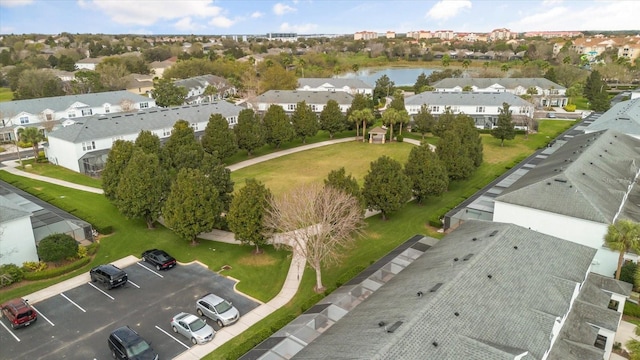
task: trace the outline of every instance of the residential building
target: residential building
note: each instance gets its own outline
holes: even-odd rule
[[[298,81],[298,86],[297,91],[318,91],[341,92],[346,92],[352,95],[358,94],[358,93],[366,95],[373,95],[373,86],[370,85],[359,79],[351,78],[300,78]]]
[[[387,31],[386,34],[386,38],[389,39],[395,39],[396,37],[396,33],[393,31]]]
[[[570,49],[578,53],[594,57],[601,54],[607,50],[612,48],[616,48],[620,45],[615,40],[610,38],[592,37],[586,38],[580,38],[574,39]]]
[[[88,57],[83,59],[79,60],[75,63],[75,66],[77,70],[96,70],[96,66],[103,60],[103,57],[96,58],[92,58]]]
[[[354,40],[370,40],[377,39],[378,37],[378,33],[374,32],[364,31],[360,31],[362,32],[356,32],[354,35]]]
[[[424,92],[405,99],[405,107],[410,116],[418,113],[423,105],[427,105],[432,113],[436,118],[448,110],[454,113],[463,113],[473,118],[477,128],[484,129],[491,129],[497,124],[497,120],[504,103],[509,104],[512,115],[512,120],[518,128],[527,129],[533,117],[534,107],[530,102],[524,100],[517,96],[507,92],[497,92],[493,93],[485,92]]]
[[[451,40],[455,39],[455,32],[451,30],[438,30],[434,32],[433,38],[438,38],[442,40]]]
[[[640,196],[640,139],[612,130],[606,130],[575,136],[503,191],[494,201],[493,221],[513,223],[536,231],[590,247],[597,250],[592,265],[592,271],[605,276],[613,276],[617,265],[619,252],[611,250],[604,245],[604,239],[608,226],[620,219],[628,219],[640,223],[640,213],[638,203]],[[624,258],[637,261],[639,255],[627,253]]]
[[[509,224],[472,220],[465,223],[429,248],[397,274],[391,269],[379,270],[377,276],[368,278],[371,291],[358,291],[351,282],[342,286],[352,294],[350,307],[344,309],[332,301],[337,297],[330,295],[256,348],[252,359],[401,359],[405,360],[422,359],[456,360],[463,359],[510,359],[595,360],[608,359],[614,344],[614,336],[620,322],[625,301],[631,293],[631,285],[590,272],[590,266],[596,251],[592,248]],[[375,279],[391,277],[387,282]],[[318,313],[325,314],[312,319]]]
[[[640,93],[638,97],[632,100],[624,101],[617,103],[610,109],[601,115],[583,131],[586,133],[591,133],[611,129],[636,138],[640,140]]]
[[[474,92],[507,92],[518,96],[527,95],[531,95],[536,105],[544,107],[549,106],[553,106],[562,107],[568,104],[569,99],[566,95],[566,88],[545,78],[447,78],[433,84],[436,92],[460,92],[469,87]],[[533,95],[530,94],[534,88]]]
[[[220,114],[226,118],[232,128],[237,122],[238,113],[244,108],[224,101],[203,104],[165,108],[155,108],[132,113],[101,115],[79,119],[74,123],[51,132],[45,145],[45,153],[50,163],[62,166],[71,170],[93,176],[99,176],[106,161],[109,151],[116,140],[122,140],[135,141],[140,131],[145,130],[151,131],[163,141],[169,137],[176,121],[181,120],[188,121],[198,137],[202,135],[212,114]]]
[[[174,84],[179,87],[184,87],[188,91],[186,100],[184,101],[188,104],[196,104],[224,99],[230,96],[234,96],[236,93],[236,88],[227,80],[221,77],[213,75],[203,75],[174,81]],[[209,96],[203,94],[208,86],[211,86],[216,89],[216,94]]]
[[[418,31],[411,31],[407,33],[407,37],[413,38],[417,40],[421,40],[424,39],[426,40],[431,38],[432,36],[431,32],[429,31],[420,30]]]
[[[518,33],[512,32],[508,29],[504,28],[499,28],[501,29],[493,29],[489,35],[489,40],[492,41],[504,41],[516,38]]]
[[[22,100],[18,100],[0,103],[0,141],[15,141],[15,134],[19,128],[33,126],[40,128],[47,133],[65,121],[73,121],[73,119],[94,115],[134,111],[156,107],[155,100],[148,97],[134,94],[126,91],[107,92],[73,95]]]
[[[254,111],[264,112],[272,105],[279,105],[288,113],[295,111],[298,102],[304,101],[309,105],[316,114],[320,114],[329,100],[335,100],[344,114],[350,107],[353,100],[353,96],[347,92],[341,91],[307,91],[285,90],[270,90],[258,96],[253,102]]]
[[[266,33],[266,38],[271,41],[273,41],[294,42],[298,40],[298,34],[296,33]]]
[[[34,196],[14,187],[6,182],[0,181],[0,265],[12,263],[19,266],[28,261],[39,261],[37,246],[41,240],[50,235],[56,233],[68,234],[81,244],[93,240],[92,228],[90,224]]]
[[[522,35],[526,38],[529,37],[541,37],[546,39],[553,38],[568,38],[581,37],[585,35],[581,32],[577,31],[533,31],[531,32],[527,32]]]
[[[162,78],[163,76],[164,71],[174,65],[177,61],[177,56],[176,58],[175,56],[163,61],[155,61],[150,64],[150,68],[151,68],[153,74],[159,78]]]
[[[640,56],[640,35],[626,41],[623,45],[618,48],[618,58],[628,58],[631,64]]]
[[[126,90],[132,93],[139,95],[143,95],[151,98],[152,91],[154,86],[153,79],[153,75],[137,74],[130,74],[126,76],[128,80],[126,87]]]

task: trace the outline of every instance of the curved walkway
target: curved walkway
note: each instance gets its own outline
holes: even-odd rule
[[[281,291],[270,301],[259,306],[248,313],[243,315],[238,322],[232,326],[223,328],[217,332],[213,340],[206,344],[192,347],[175,358],[181,360],[201,359],[225,343],[249,328],[288,303],[296,294],[306,267],[306,258],[298,251],[294,251],[289,270]],[[291,154],[307,150],[334,144],[355,141],[355,137],[334,139],[317,143],[310,144],[280,151],[251,159],[228,166],[230,172],[265,161]],[[90,187],[27,172],[17,169],[18,164],[14,161],[5,161],[0,169],[16,175],[84,191],[102,194],[102,189]],[[211,232],[201,234],[197,237],[204,239],[229,243],[239,244],[233,233],[219,230],[215,230]],[[69,286],[61,283],[48,288],[46,293],[56,292],[58,286]],[[405,142],[420,146],[420,140],[404,139]],[[366,218],[376,213],[367,211]],[[35,298],[42,297],[41,291]],[[433,145],[429,146],[434,149]]]

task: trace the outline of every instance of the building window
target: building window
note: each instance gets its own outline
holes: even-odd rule
[[[23,116],[19,118],[20,122],[20,124],[28,124],[29,122],[29,117],[27,116]]]
[[[296,104],[288,104],[288,108],[287,106],[288,111],[295,111],[296,109]]]
[[[76,116],[75,112],[69,112],[68,115],[69,118],[75,118]]]
[[[192,123],[191,122],[190,127],[192,127],[194,131],[198,131],[198,123]]]
[[[432,106],[431,108],[431,112],[437,112],[435,113],[439,112],[439,106]]]
[[[45,117],[47,121],[49,121],[53,120],[53,115],[50,113],[46,114],[45,113]]]
[[[145,109],[149,108],[149,106],[148,102],[143,102],[141,103],[140,104],[140,109]]]
[[[611,299],[608,305],[608,309],[612,309],[613,310],[618,311],[619,303],[620,302],[612,299]]]
[[[84,142],[82,143],[82,147],[83,151],[88,151],[93,150],[97,147],[95,147],[95,142],[93,141],[89,142]]]
[[[167,129],[165,129],[167,128],[163,129],[163,136],[166,137],[167,137],[171,135],[172,130],[171,128]]]
[[[105,105],[104,108],[104,112],[106,113],[110,113],[110,107],[109,105]]]
[[[227,118],[227,122],[228,121],[230,125],[234,125],[237,124],[237,119],[234,115],[234,117],[231,117]]]
[[[82,116],[91,116],[92,114],[92,109],[82,109]]]
[[[476,109],[476,113],[484,113],[485,111],[485,107],[483,106],[477,106]]]
[[[607,340],[607,337],[599,334],[596,339],[594,345],[596,347],[603,350],[605,349]]]
[[[317,104],[311,104],[311,107],[313,112],[317,112],[319,111],[317,106],[315,105]]]

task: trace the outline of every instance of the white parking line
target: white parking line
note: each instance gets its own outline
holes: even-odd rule
[[[0,321],[0,325],[2,325],[7,331],[8,332],[16,339],[16,341],[20,342],[20,339],[7,327],[4,323]]]
[[[60,293],[60,295],[66,299],[82,311],[86,313],[86,310],[81,307],[70,299],[65,295],[63,294],[65,293]]]
[[[127,280],[129,283],[133,285],[139,289],[140,287],[140,286],[129,280]]]
[[[185,348],[190,349],[190,347],[179,340],[171,334],[161,328],[157,326],[155,326],[156,328],[174,340],[185,347]]]
[[[49,322],[51,326],[55,326],[41,311],[35,308],[35,306],[31,305],[32,308],[37,311],[38,316],[43,318],[48,322]]]
[[[97,286],[90,282],[88,284],[105,295],[106,296],[110,298],[111,300],[115,300],[114,298],[101,289],[97,287]]]
[[[150,269],[144,265],[140,262],[137,262],[136,264],[147,270],[161,278],[163,278],[163,275],[160,274]]]

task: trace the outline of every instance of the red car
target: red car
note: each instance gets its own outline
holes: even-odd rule
[[[30,306],[26,300],[19,298],[17,298],[2,304],[1,308],[3,316],[7,318],[12,328],[15,329],[28,326],[37,320],[37,312]]]

